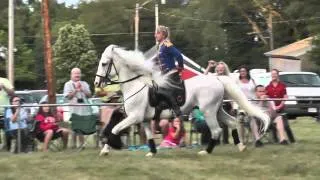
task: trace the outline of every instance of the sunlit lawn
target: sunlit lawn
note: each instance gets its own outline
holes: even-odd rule
[[[8,153],[0,152],[0,179],[20,179],[24,180],[31,179],[80,179],[154,179],[174,179],[178,180],[185,179],[279,179],[320,179],[320,124],[309,118],[302,118],[291,122],[298,143],[286,146],[266,144],[265,147],[257,149],[250,145],[247,151],[242,153],[238,152],[235,146],[231,145],[223,145],[216,148],[212,155],[201,157],[197,155],[199,148],[174,150],[164,150],[160,151],[157,157],[149,159],[144,157],[145,151],[113,151],[109,156],[101,157],[98,156],[99,149],[88,148],[79,153],[69,150],[62,152],[54,152],[44,153],[38,152],[30,154],[15,155]]]

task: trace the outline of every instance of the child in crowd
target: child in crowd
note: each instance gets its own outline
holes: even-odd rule
[[[184,144],[185,132],[185,130],[183,124],[179,118],[175,118],[172,123],[169,124],[169,128],[168,133],[165,137],[163,141],[161,142],[160,147],[170,148],[171,147],[178,147]]]
[[[57,125],[58,120],[62,119],[61,118],[61,114],[59,117],[59,115],[55,116],[50,109],[51,108],[47,106],[43,106],[39,108],[39,111],[35,118],[40,123],[39,128],[40,126],[40,131],[37,135],[37,138],[44,141],[43,148],[44,152],[48,151],[48,145],[50,141],[58,138],[61,137],[63,141],[63,145],[66,149],[68,142],[69,129],[61,128]],[[46,104],[46,102],[42,102],[41,104]]]

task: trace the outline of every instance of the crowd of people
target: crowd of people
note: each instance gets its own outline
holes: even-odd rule
[[[30,131],[37,127],[36,132],[33,132],[38,140],[43,143],[42,150],[47,152],[50,141],[61,138],[63,142],[63,148],[67,148],[69,139],[70,129],[59,127],[59,123],[63,120],[63,112],[57,108],[54,112],[52,107],[46,106],[49,103],[46,101],[40,102],[40,106],[37,113],[33,118],[28,110],[21,107],[22,99],[18,96],[14,94],[14,88],[6,78],[0,78],[0,99],[1,105],[15,105],[9,108],[0,107],[0,113],[1,119],[0,123],[1,129],[4,129],[5,135],[5,142],[1,144],[5,144],[7,150],[17,153],[20,145],[20,152],[27,152],[31,150],[28,145],[31,145],[33,140]],[[88,98],[91,97],[91,91],[88,83],[84,81],[81,81],[81,70],[78,68],[72,68],[71,73],[70,80],[64,84],[64,92],[66,102],[73,104],[84,103],[88,103]],[[77,114],[76,118],[80,118],[91,114],[91,108],[87,106],[70,106],[71,120]],[[72,148],[78,147],[84,144],[84,139],[83,135],[72,132],[73,142]],[[21,139],[19,145],[18,136],[18,128],[20,131]],[[79,137],[79,143],[77,146],[77,137]]]
[[[7,149],[11,149],[10,139],[17,139],[17,129],[21,129],[21,150],[27,153],[30,139],[28,135],[28,120],[35,119],[39,124],[39,129],[36,136],[43,144],[43,151],[48,151],[48,146],[51,140],[59,138],[63,139],[63,147],[67,148],[70,130],[63,128],[58,125],[62,118],[61,111],[54,111],[48,106],[46,101],[42,102],[38,112],[35,117],[30,117],[30,114],[25,109],[20,107],[21,103],[21,99],[14,94],[14,88],[6,78],[0,78],[0,105],[18,105],[10,108],[0,108],[0,113],[3,118],[7,120],[8,124],[3,123],[1,127],[6,127],[7,134]],[[285,134],[287,133],[291,142],[295,141],[290,128],[283,113],[284,107],[284,101],[271,101],[267,98],[287,98],[286,91],[286,86],[279,80],[279,71],[274,68],[271,72],[272,80],[267,87],[257,84],[250,76],[249,69],[242,65],[239,69],[239,76],[236,80],[241,90],[248,99],[257,99],[263,101],[252,101],[258,106],[271,118],[275,137],[283,146],[289,144]],[[160,147],[179,147],[185,145],[186,131],[180,109],[173,94],[176,89],[159,86],[159,93],[167,100],[174,112],[174,119],[156,119],[151,123],[153,134],[160,131],[163,135],[163,140],[160,144]],[[183,59],[179,51],[176,49],[168,38],[169,35],[168,28],[164,26],[159,26],[155,33],[155,38],[159,42],[157,64],[159,65],[161,74],[171,83],[177,85],[178,89],[182,83],[179,75],[183,68]],[[67,101],[72,104],[84,103],[88,103],[88,98],[92,96],[89,84],[85,81],[81,81],[81,71],[78,67],[71,70],[71,77],[69,81],[65,83],[63,92]],[[263,144],[259,128],[260,124],[255,117],[250,117],[234,103],[224,103],[223,107],[229,114],[237,117],[241,114],[249,119],[249,127],[251,130],[255,146],[260,148]],[[192,124],[201,134],[201,144],[206,145],[211,138],[211,134],[210,130],[206,124],[205,115],[198,106],[194,106],[191,114]],[[105,103],[122,101],[119,84],[107,86],[103,88],[96,88],[95,93]],[[229,68],[223,61],[217,62],[210,60],[204,74],[210,76],[231,76]],[[115,113],[120,111],[120,106],[106,106],[101,108],[100,113],[100,121],[102,125],[102,129],[106,128]],[[71,116],[71,120],[74,118],[81,118],[90,115],[91,111],[90,107],[86,106],[70,106]],[[73,148],[84,145],[84,139],[83,135],[72,132]],[[229,127],[221,121],[219,125],[223,128],[222,138],[225,145],[229,143]],[[246,123],[240,118],[240,122],[239,132],[243,142]],[[143,126],[140,126],[141,137],[144,137]],[[243,144],[237,142],[239,149],[243,149]],[[178,61],[178,66],[175,65],[175,61]],[[15,147],[13,152],[18,152]],[[79,144],[77,144],[77,136],[79,140]],[[226,94],[225,99],[229,99]],[[213,73],[209,72],[214,69]],[[156,109],[156,113],[160,112]]]

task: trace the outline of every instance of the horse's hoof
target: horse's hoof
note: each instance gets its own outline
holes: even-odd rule
[[[246,146],[241,143],[240,143],[237,145],[240,152],[242,152],[246,150]]]
[[[210,154],[205,150],[201,150],[203,151],[198,152],[198,155],[203,156]]]
[[[103,156],[108,155],[110,151],[108,146],[106,144],[101,150],[99,156]]]
[[[99,156],[105,156],[109,154],[109,151],[105,151],[101,150]]]
[[[154,157],[156,155],[154,153],[150,152],[149,152],[144,156],[149,157]]]

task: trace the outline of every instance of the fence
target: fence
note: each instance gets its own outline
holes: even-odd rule
[[[75,106],[99,106],[97,107],[106,106],[122,106],[125,104],[121,103],[98,103],[96,104],[48,104],[24,105],[0,105],[0,108],[4,108],[19,107],[23,108],[30,107],[48,107]],[[287,99],[277,98],[275,98],[271,99],[249,99],[249,101],[292,101],[296,103],[291,105],[297,105],[299,101],[311,101],[309,102],[315,101],[320,102],[320,98],[305,98]],[[19,128],[20,123],[18,123],[18,135],[17,139],[18,143],[18,153],[20,153],[21,149],[21,131],[20,126]],[[313,109],[314,108],[316,109],[314,113],[317,113],[317,121],[320,121],[320,103],[318,104],[313,104],[315,105],[308,104],[311,105]],[[235,102],[232,100],[223,100],[223,102]]]

